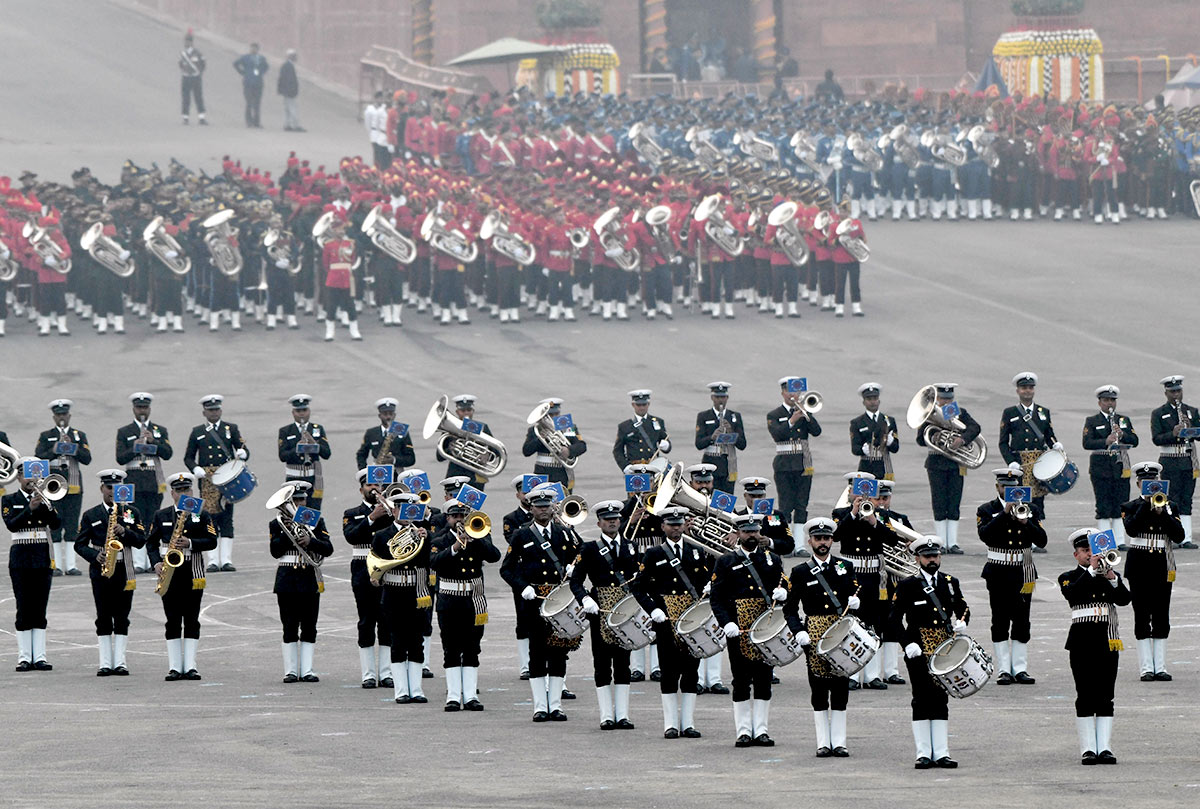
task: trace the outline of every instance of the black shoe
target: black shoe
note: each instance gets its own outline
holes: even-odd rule
[[[172,682],[177,681],[183,678],[182,674],[176,670],[170,670],[166,676],[164,677],[164,681]]]
[[[886,678],[885,682],[892,685],[902,685],[906,684],[906,680],[898,674],[894,674]]]
[[[1036,679],[1034,678],[1026,672],[1022,671],[1015,674],[1014,679],[1016,683],[1026,685],[1031,685],[1036,683]]]
[[[129,676],[129,671],[125,666],[119,665],[113,668],[111,673],[115,676]]]
[[[428,703],[428,698],[422,695],[416,695],[410,697],[410,704],[424,704]]]
[[[600,729],[604,731],[616,729],[616,724],[614,720],[608,719],[604,719],[600,724]]]
[[[538,723],[549,721],[549,716],[547,712],[543,711],[538,711],[533,714],[532,721]]]
[[[772,674],[772,676],[771,681],[772,685],[776,685],[780,684],[780,680],[777,675]]]
[[[1200,548],[1195,542],[1189,540],[1182,543],[1178,546],[1182,549],[1186,549],[1190,550]],[[1104,753],[1102,752],[1099,756],[1101,759],[1103,761]],[[1115,763],[1116,763],[1115,758],[1111,763]],[[1111,762],[1104,762],[1105,763],[1109,763]],[[1109,755],[1111,756],[1111,752]]]
[[[708,693],[726,695],[730,693],[729,689],[721,683],[714,684],[708,688]]]
[[[459,712],[461,709],[461,705],[458,701],[452,700],[446,703],[444,707],[444,712]]]
[[[754,737],[753,744],[756,746],[769,747],[773,747],[775,744],[774,740],[770,738],[768,734],[764,733]]]
[[[307,131],[305,128],[301,127],[295,127],[291,130],[294,132],[298,132],[302,133]]]
[[[1113,753],[1107,749],[1097,754],[1097,760],[1099,764],[1118,764],[1117,759]]]
[[[200,118],[198,122],[199,126],[208,126],[208,121],[204,118]]]
[[[390,677],[382,679],[379,683],[379,688],[394,688],[394,680]]]
[[[1154,673],[1154,680],[1159,681],[1172,681],[1172,675],[1164,671]]]
[[[833,749],[832,753],[834,757],[849,757],[849,753],[846,747],[838,746]]]
[[[851,679],[848,683],[848,691],[854,691],[859,690],[862,686],[855,680]]]
[[[645,676],[643,672],[639,671],[633,671],[630,675],[630,682],[642,682],[645,680]]]
[[[997,685],[1012,685],[1016,680],[1010,672],[1001,672],[997,679]]]
[[[230,563],[224,563],[220,568],[220,572],[236,572],[237,568]]]
[[[409,704],[412,698],[408,695],[402,695],[395,697],[394,702],[397,704]]]
[[[434,676],[431,670],[427,667],[424,667],[422,673],[422,679],[432,679]]]
[[[150,568],[146,567],[135,567],[135,574],[142,574],[150,572]]]
[[[887,690],[888,686],[880,678],[875,678],[864,684],[864,688],[872,690]]]
[[[481,702],[477,699],[471,699],[466,702],[463,707],[465,711],[474,711],[476,712],[485,710],[485,709]]]
[[[206,566],[206,572],[211,573],[220,572],[220,567],[214,563]]]
[[[681,736],[688,738],[701,738],[702,734],[694,728],[690,727],[681,731]]]
[[[300,680],[307,683],[315,683],[320,681],[318,676],[310,673],[302,676]]]
[[[46,661],[42,660],[43,661],[37,661],[33,663],[33,668],[38,671],[49,671],[53,670],[53,666]]]
[[[945,553],[949,555],[963,555],[964,551],[962,550],[960,546],[954,545],[946,548]]]
[[[33,666],[31,662],[27,661],[21,661],[16,665],[15,670],[17,672],[27,672],[33,670]]]
[[[709,692],[709,688],[706,686],[697,686],[697,692],[696,690],[697,695],[701,695]]]
[[[1145,682],[1151,682],[1155,681],[1156,677],[1154,673],[1150,672],[1146,672],[1140,675],[1140,681]]]
[[[561,693],[561,698],[568,700],[573,700],[577,699],[577,696],[566,688],[564,687]]]
[[[933,767],[933,763],[930,758],[922,756],[916,759],[914,766],[915,769],[922,770],[926,770]]]
[[[1032,552],[1036,554],[1037,553],[1043,554],[1047,553],[1046,549],[1036,546],[1032,547]]]
[[[57,568],[56,567],[53,571],[52,576],[55,577],[60,577],[64,575],[62,570]]]
[[[676,739],[680,737],[680,733],[677,729],[673,728],[669,728],[665,730],[663,735],[665,739]]]
[[[82,575],[81,571],[77,568],[71,568],[66,571],[66,576],[80,576]]]
[[[522,671],[519,677],[520,680],[525,681],[529,680],[530,676],[528,671]]]
[[[368,678],[361,683],[361,687],[364,689],[374,689],[378,687],[377,681],[373,678]]]
[[[753,742],[750,736],[744,734],[739,736],[738,736],[735,742],[735,747],[743,748],[752,746]]]
[[[616,721],[616,729],[628,730],[635,729],[635,725],[627,718],[623,718]]]
[[[97,670],[96,677],[109,677],[114,673],[112,668],[106,667],[102,667]]]
[[[940,768],[952,769],[958,767],[958,763],[954,760],[947,756],[935,760],[935,765]]]
[[[289,673],[283,678],[283,682],[289,684],[299,682],[299,677],[295,674]]]
[[[650,680],[656,682],[661,682],[661,672],[657,670],[650,673]]]
[[[828,747],[821,747],[816,750],[815,757],[820,758],[826,758],[832,756],[832,750]]]
[[[195,669],[190,669],[182,675],[184,679],[188,680],[197,681],[202,680],[200,673]]]
[[[550,712],[549,717],[550,721],[561,722],[568,721],[568,716],[561,710],[555,710]]]
[[[1081,757],[1081,765],[1088,766],[1099,764],[1098,758],[1096,753],[1092,751],[1085,751]]]

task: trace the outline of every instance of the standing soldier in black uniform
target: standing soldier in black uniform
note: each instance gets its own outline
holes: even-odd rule
[[[61,528],[61,518],[51,503],[38,494],[35,479],[25,479],[23,472],[25,462],[38,460],[27,455],[16,461],[19,488],[0,499],[0,509],[6,527],[13,535],[8,561],[8,570],[15,601],[15,631],[18,641],[19,654],[16,672],[35,670],[48,671],[54,667],[45,660],[47,618],[46,612],[55,562],[51,540],[53,532]]]
[[[351,545],[350,571],[352,591],[354,595],[358,617],[357,636],[363,689],[394,687],[391,669],[391,634],[382,605],[382,591],[369,580],[366,561],[375,534],[391,523],[392,510],[382,498],[379,485],[367,483],[367,470],[364,466],[356,473],[361,499],[360,503],[344,511],[342,526],[344,539]],[[378,637],[378,657],[375,649]]]
[[[540,601],[556,586],[566,581],[568,565],[578,552],[575,536],[556,520],[552,521],[554,509],[554,491],[543,485],[532,490],[525,496],[531,512],[532,522],[520,528],[513,534],[501,567],[501,576],[521,599],[517,620],[526,622],[530,635],[530,682],[535,722],[567,721],[568,717],[561,709],[561,697],[565,676],[568,653],[578,647],[580,639],[565,641],[554,636],[539,611]]]
[[[766,549],[773,551],[782,557],[790,555],[796,550],[796,543],[787,520],[779,510],[773,509],[768,513],[759,513],[762,520],[761,535],[765,542]],[[771,485],[771,480],[763,477],[751,476],[742,478],[744,505],[735,509],[735,514],[755,513],[755,505],[766,497],[767,487]],[[808,556],[806,551],[803,555]]]
[[[585,542],[580,549],[569,578],[571,590],[589,617],[594,674],[601,719],[600,730],[635,729],[628,716],[630,680],[630,651],[620,645],[606,623],[608,613],[616,603],[630,593],[629,583],[637,573],[638,561],[635,547],[620,536],[621,501],[607,500],[595,504],[593,508],[601,534],[598,540]],[[591,581],[591,591],[585,589],[584,580]]]
[[[194,96],[200,125],[207,125],[202,84],[206,63],[201,53],[195,48],[193,35],[190,28],[184,38],[184,46],[180,53],[179,64],[181,75],[182,123],[187,126],[190,121],[190,102]]]
[[[325,586],[319,565],[334,549],[322,517],[313,529],[294,522],[281,514],[269,523],[270,551],[277,564],[274,586],[283,630],[282,650],[285,670],[284,683],[319,682],[313,666],[320,598]],[[310,484],[301,481],[293,483],[292,504],[297,508],[305,506]]]
[[[1132,596],[1118,573],[1110,567],[1100,565],[1100,560],[1091,553],[1087,529],[1082,529],[1070,535],[1077,567],[1058,575],[1059,588],[1071,607],[1071,622],[1066,643],[1077,696],[1075,702],[1077,730],[1083,765],[1116,764],[1117,760],[1111,750],[1111,736],[1114,708],[1114,698],[1120,651],[1123,647],[1117,632],[1117,607],[1129,604]]]
[[[423,692],[423,669],[426,663],[424,638],[427,625],[427,612],[432,608],[432,596],[429,589],[430,529],[428,521],[399,520],[401,506],[418,503],[418,496],[410,493],[398,493],[388,499],[392,520],[374,533],[370,552],[386,561],[394,559],[390,543],[402,532],[413,531],[420,540],[419,549],[405,562],[388,570],[374,583],[383,587],[382,608],[391,636],[391,656],[394,685],[394,699],[397,704],[424,704],[429,701]]]
[[[1180,547],[1188,549],[1198,548],[1192,537],[1192,503],[1197,477],[1200,473],[1195,438],[1180,438],[1180,430],[1200,427],[1200,410],[1182,402],[1183,375],[1173,375],[1161,379],[1167,402],[1151,413],[1151,431],[1153,443],[1161,448],[1158,462],[1162,467],[1163,479],[1170,482],[1168,495],[1185,533]]]
[[[621,534],[633,543],[639,555],[643,553],[650,547],[662,541],[662,525],[660,516],[649,512],[645,502],[649,495],[653,493],[653,489],[648,493],[631,492],[623,503],[621,517]],[[624,475],[647,474],[653,477],[658,474],[658,470],[644,464],[629,464],[622,470]]]
[[[899,662],[901,658],[900,637],[891,621],[885,620],[880,634],[881,646],[879,653],[881,657],[881,674],[884,683],[891,685],[903,685],[907,682],[899,673]],[[898,523],[916,534],[909,516],[892,508],[894,481],[884,480],[879,482],[879,496],[875,500],[877,514],[879,519],[891,528],[905,548],[912,536],[899,533],[894,526]],[[891,604],[895,596],[895,589],[902,577],[885,569],[882,573],[886,582],[886,597],[885,615],[890,614]]]
[[[86,434],[70,426],[72,401],[68,399],[56,399],[49,404],[54,420],[55,426],[39,435],[34,455],[38,458],[50,460],[50,474],[59,474],[67,480],[67,494],[53,506],[61,520],[61,527],[54,532],[55,569],[71,576],[81,575],[74,555],[69,546],[79,531],[82,502],[82,482],[80,466],[90,464],[92,457]]]
[[[310,421],[310,406],[312,397],[306,394],[296,394],[289,398],[294,422],[278,429],[278,457],[285,465],[285,482],[303,481],[309,483],[312,488],[307,507],[320,511],[323,495],[323,485],[322,460],[330,459],[331,451],[327,433],[323,426]]]
[[[1048,449],[1063,450],[1063,445],[1057,440],[1051,422],[1051,412],[1046,408],[1033,402],[1038,377],[1033,371],[1022,371],[1014,376],[1012,382],[1016,387],[1019,403],[1004,409],[1001,418],[999,440],[999,449],[1004,459],[1014,470],[1023,472],[1023,485],[1031,486],[1033,490],[1033,503],[1044,512],[1044,497],[1047,491],[1033,475],[1033,467],[1038,458]]]
[[[846,728],[849,680],[839,674],[818,653],[815,645],[841,616],[860,607],[859,588],[853,562],[830,555],[836,526],[829,518],[815,518],[804,525],[812,553],[811,559],[794,567],[791,573],[789,597],[783,608],[789,626],[805,650],[817,743],[816,757],[847,757]]]
[[[967,466],[931,447],[925,465],[930,488],[935,534],[942,540],[946,554],[962,554],[957,538],[964,479],[967,473]],[[974,441],[980,435],[981,427],[961,405],[956,418],[966,427],[962,433],[951,439],[953,448],[957,449]],[[944,407],[955,400],[956,383],[935,383],[936,394],[935,401],[938,408]],[[928,446],[924,438],[924,428],[918,428],[916,441],[919,446]]]
[[[762,548],[760,515],[749,514],[736,516],[738,549],[720,557],[715,564],[711,588],[711,603],[715,619],[722,626],[729,641],[728,650],[732,675],[732,694],[736,734],[735,747],[774,746],[774,742],[768,734],[769,712],[772,687],[772,669],[749,639],[749,630],[756,619],[776,603],[781,604],[789,597],[780,556]]]
[[[453,460],[448,458],[438,451],[437,456],[438,461],[449,460],[446,473],[446,477],[467,476],[471,485],[475,488],[483,490],[489,479]],[[476,397],[471,394],[457,394],[452,398],[455,408],[455,414],[460,419],[474,419]],[[487,423],[480,422],[482,435],[493,435]]]
[[[865,411],[850,422],[850,448],[853,455],[859,457],[858,470],[872,473],[877,480],[894,480],[891,455],[899,451],[900,445],[897,430],[897,423],[894,417],[880,413],[880,399],[881,385],[877,382],[866,382],[858,388]]]
[[[686,546],[683,540],[684,526],[689,514],[685,507],[670,507],[661,513],[664,542],[647,549],[642,557],[639,575],[633,587],[639,602],[650,614],[655,629],[660,663],[660,687],[663,710],[665,738],[701,738],[701,733],[695,727],[694,713],[698,687],[698,668],[694,657],[676,634],[675,627],[684,611],[702,598],[710,581],[713,560],[709,554],[693,546]]]
[[[407,468],[415,465],[416,459],[410,432],[405,430],[402,436],[394,426],[398,401],[390,397],[384,397],[375,402],[380,422],[379,426],[367,429],[356,455],[357,468],[362,469],[369,465],[391,465],[395,468],[397,476]]]
[[[161,505],[166,486],[162,462],[171,459],[173,452],[166,427],[151,421],[152,393],[138,392],[130,396],[134,421],[119,428],[116,437],[116,461],[125,468],[127,482],[135,485],[135,506],[141,523],[149,528]],[[133,551],[135,573],[150,572],[150,562],[146,549],[138,548]]]
[[[507,548],[511,548],[512,538],[517,531],[532,521],[532,517],[527,505],[526,494],[524,490],[525,474],[520,474],[511,479],[510,485],[514,487],[517,506],[514,510],[504,515],[502,522],[502,532]],[[520,673],[520,679],[529,680],[529,664],[530,632],[527,612],[521,609],[522,602],[518,593],[514,591],[513,596],[516,610],[515,631],[517,641]]]
[[[696,419],[695,448],[703,451],[702,461],[715,465],[714,488],[733,494],[737,476],[737,451],[746,449],[747,443],[744,424],[741,414],[727,408],[730,383],[717,381],[708,384],[712,406],[698,413]],[[716,435],[731,434],[737,436],[732,443],[717,443]]]
[[[234,531],[234,504],[225,500],[221,492],[211,483],[211,475],[222,464],[235,459],[244,461],[248,459],[248,448],[242,438],[237,425],[222,420],[223,395],[209,394],[200,399],[205,423],[194,427],[190,433],[184,459],[185,466],[190,469],[199,482],[200,495],[204,503],[204,509],[218,530],[218,545],[216,550],[207,553],[207,572],[236,572],[231,560]]]
[[[1169,681],[1173,678],[1165,669],[1166,647],[1170,629],[1170,603],[1176,572],[1173,543],[1179,543],[1184,536],[1181,522],[1172,503],[1159,506],[1151,502],[1151,497],[1140,495],[1122,506],[1124,524],[1128,535],[1128,554],[1124,569],[1133,593],[1134,631],[1137,642],[1141,681]],[[1140,489],[1142,482],[1159,479],[1163,467],[1153,462],[1142,462],[1134,467]]]
[[[936,536],[928,536],[911,542],[909,548],[916,554],[921,570],[917,575],[903,580],[897,588],[891,619],[902,633],[906,663],[912,688],[912,729],[917,754],[915,769],[956,768],[958,763],[950,758],[948,744],[948,693],[934,681],[928,670],[928,658],[940,644],[956,633],[965,632],[969,611],[959,581],[949,574],[940,572],[941,542]]]
[[[855,609],[861,621],[878,635],[882,635],[887,618],[887,591],[884,581],[880,556],[884,544],[895,544],[898,538],[875,510],[876,506],[872,498],[853,496],[848,511],[835,510],[833,516],[836,523],[832,541],[839,545],[840,556],[853,564],[860,591],[858,595],[861,604]],[[860,684],[866,689],[885,690],[889,687],[882,679],[882,656],[877,653],[848,685],[849,690],[857,690]],[[855,480],[865,478],[869,473],[857,472],[846,475],[852,487]],[[870,503],[870,513],[863,507]]]
[[[650,390],[641,389],[629,391],[634,417],[619,423],[613,450],[613,456],[619,468],[623,470],[627,466],[647,463],[659,455],[667,455],[671,450],[671,442],[668,437],[664,421],[656,416],[649,414]]]
[[[166,553],[173,548],[182,553],[182,564],[172,573],[165,593],[160,593],[166,618],[165,629],[169,670],[164,680],[169,681],[202,679],[195,664],[200,630],[199,614],[206,581],[202,552],[217,547],[216,529],[206,513],[192,514],[177,509],[180,497],[191,496],[195,477],[189,473],[178,473],[167,479],[173,503],[153,514],[147,546],[150,560],[156,574],[161,576]],[[177,523],[180,527],[178,539],[174,537]]]
[[[132,554],[124,549],[145,546],[146,535],[135,509],[113,502],[114,486],[125,481],[126,474],[120,469],[106,469],[98,473],[103,503],[83,512],[80,531],[75,541],[75,551],[89,562],[91,586],[96,610],[95,624],[99,650],[99,666],[96,676],[127,675],[126,650],[128,641],[129,619],[136,582],[134,577]],[[106,577],[107,543],[111,538],[125,547],[116,552],[116,561]]]
[[[784,377],[779,380],[783,404],[767,413],[767,426],[775,446],[775,456],[773,462],[774,478],[779,497],[779,510],[790,520],[792,536],[799,535],[808,517],[808,504],[811,490],[813,471],[812,455],[808,444],[809,438],[821,435],[821,428],[813,413],[809,413],[800,403],[801,394],[787,391],[788,382],[795,377]]]
[[[1139,439],[1129,418],[1115,412],[1119,388],[1115,385],[1103,385],[1095,390],[1100,411],[1085,419],[1082,442],[1084,449],[1090,451],[1089,474],[1095,497],[1095,512],[1098,530],[1112,530],[1120,548],[1124,549],[1126,543],[1121,512],[1121,505],[1129,500],[1129,485],[1131,473],[1129,448],[1138,446]]]
[[[527,431],[522,451],[525,457],[535,456],[534,474],[546,475],[550,483],[559,483],[569,492],[573,489],[574,483],[573,467],[567,467],[565,462],[574,460],[587,451],[587,445],[578,432],[577,426],[573,425],[564,430],[555,430],[563,435],[569,444],[560,451],[554,453],[542,441],[535,430],[535,426],[530,426]],[[539,404],[551,404],[546,417],[553,419],[560,415],[563,399],[552,397],[542,400]]]
[[[991,638],[993,642],[998,685],[1021,684],[1035,684],[1035,679],[1027,673],[1029,640],[1031,635],[1030,610],[1037,574],[1032,557],[1034,547],[1046,547],[1047,535],[1041,524],[1040,512],[1030,504],[1004,503],[1004,487],[1020,485],[1020,474],[1007,467],[993,470],[999,497],[980,506],[977,511],[977,527],[979,538],[987,548],[987,560],[980,575],[986,582],[991,612]]]
[[[444,529],[433,537],[430,567],[438,576],[437,616],[443,650],[443,662],[447,684],[446,711],[453,712],[462,708],[469,711],[483,711],[484,707],[478,698],[478,681],[480,646],[488,616],[487,602],[484,590],[483,565],[500,561],[501,555],[491,540],[490,532],[473,537],[468,534],[465,521],[472,509],[455,499],[445,505],[446,520]]]

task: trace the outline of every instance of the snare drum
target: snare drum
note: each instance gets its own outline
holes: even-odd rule
[[[700,659],[707,658],[719,653],[726,647],[727,640],[724,632],[715,618],[709,600],[701,600],[688,607],[681,615],[676,624],[676,633],[693,657]]]
[[[880,648],[880,641],[873,631],[854,616],[847,615],[840,618],[831,625],[817,643],[816,652],[841,676],[852,677],[865,667]]]
[[[991,659],[974,639],[966,635],[956,635],[940,644],[929,659],[928,664],[930,675],[952,697],[960,699],[968,697],[979,691],[990,678],[993,672],[993,665]]]
[[[548,593],[540,606],[540,613],[549,625],[553,634],[565,640],[570,640],[581,636],[588,625],[583,608],[576,600],[568,584],[561,584]]]
[[[773,666],[786,666],[800,657],[802,652],[799,642],[788,626],[782,610],[775,609],[763,614],[754,621],[749,630],[749,640],[758,650],[766,662]]]
[[[641,649],[654,642],[654,633],[650,617],[640,605],[633,595],[627,595],[617,602],[606,617],[607,628],[615,637],[619,646],[630,651]]]
[[[1064,494],[1074,486],[1079,476],[1079,471],[1077,465],[1069,460],[1064,452],[1054,449],[1049,449],[1039,456],[1033,465],[1032,470],[1033,475],[1051,494]]]
[[[211,481],[214,486],[221,491],[222,496],[227,500],[233,503],[239,502],[249,496],[257,484],[256,478],[249,470],[244,461],[234,459],[223,464],[213,471]]]

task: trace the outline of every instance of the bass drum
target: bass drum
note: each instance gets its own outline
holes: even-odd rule
[[[211,479],[212,484],[219,490],[224,498],[234,504],[247,498],[257,485],[257,480],[247,467],[244,461],[234,459],[223,464],[213,471]]]
[[[773,666],[785,666],[793,662],[801,656],[802,650],[798,640],[788,626],[782,610],[775,609],[761,615],[752,624],[749,631],[749,640],[759,651],[765,661]]]
[[[975,694],[988,682],[994,670],[991,659],[974,639],[966,635],[956,635],[940,644],[929,659],[928,666],[931,677],[953,698],[962,699]]]
[[[1069,460],[1063,451],[1050,448],[1037,458],[1032,467],[1033,476],[1051,493],[1061,495],[1073,488],[1080,474],[1077,465]]]
[[[865,667],[878,651],[880,647],[880,641],[873,631],[855,617],[847,615],[840,618],[831,625],[816,644],[817,653],[837,672],[843,677],[852,677]]]
[[[681,615],[676,624],[676,633],[693,657],[700,659],[708,658],[721,652],[727,646],[727,639],[723,630],[715,618],[709,600],[701,600],[688,607]]]
[[[553,634],[564,640],[570,640],[582,636],[587,626],[584,610],[575,598],[567,583],[554,588],[548,593],[540,606],[540,613],[549,625]]]
[[[654,641],[654,633],[651,619],[633,595],[626,595],[614,605],[606,618],[607,627],[613,634],[622,648],[632,651],[644,648]]]

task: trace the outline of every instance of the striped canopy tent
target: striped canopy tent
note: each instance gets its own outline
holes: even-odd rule
[[[1082,100],[1104,100],[1104,80],[1101,42],[1096,31],[1090,28],[1010,31],[1002,35],[994,46],[993,56],[1009,92],[1020,92],[1027,96],[1041,96],[1044,92],[1061,101]]]
[[[599,94],[620,92],[619,71],[619,60],[615,49],[607,43],[578,43],[558,46],[558,52],[532,60],[523,61],[520,66],[522,71],[538,68],[542,71],[543,92],[559,95],[581,92]]]

